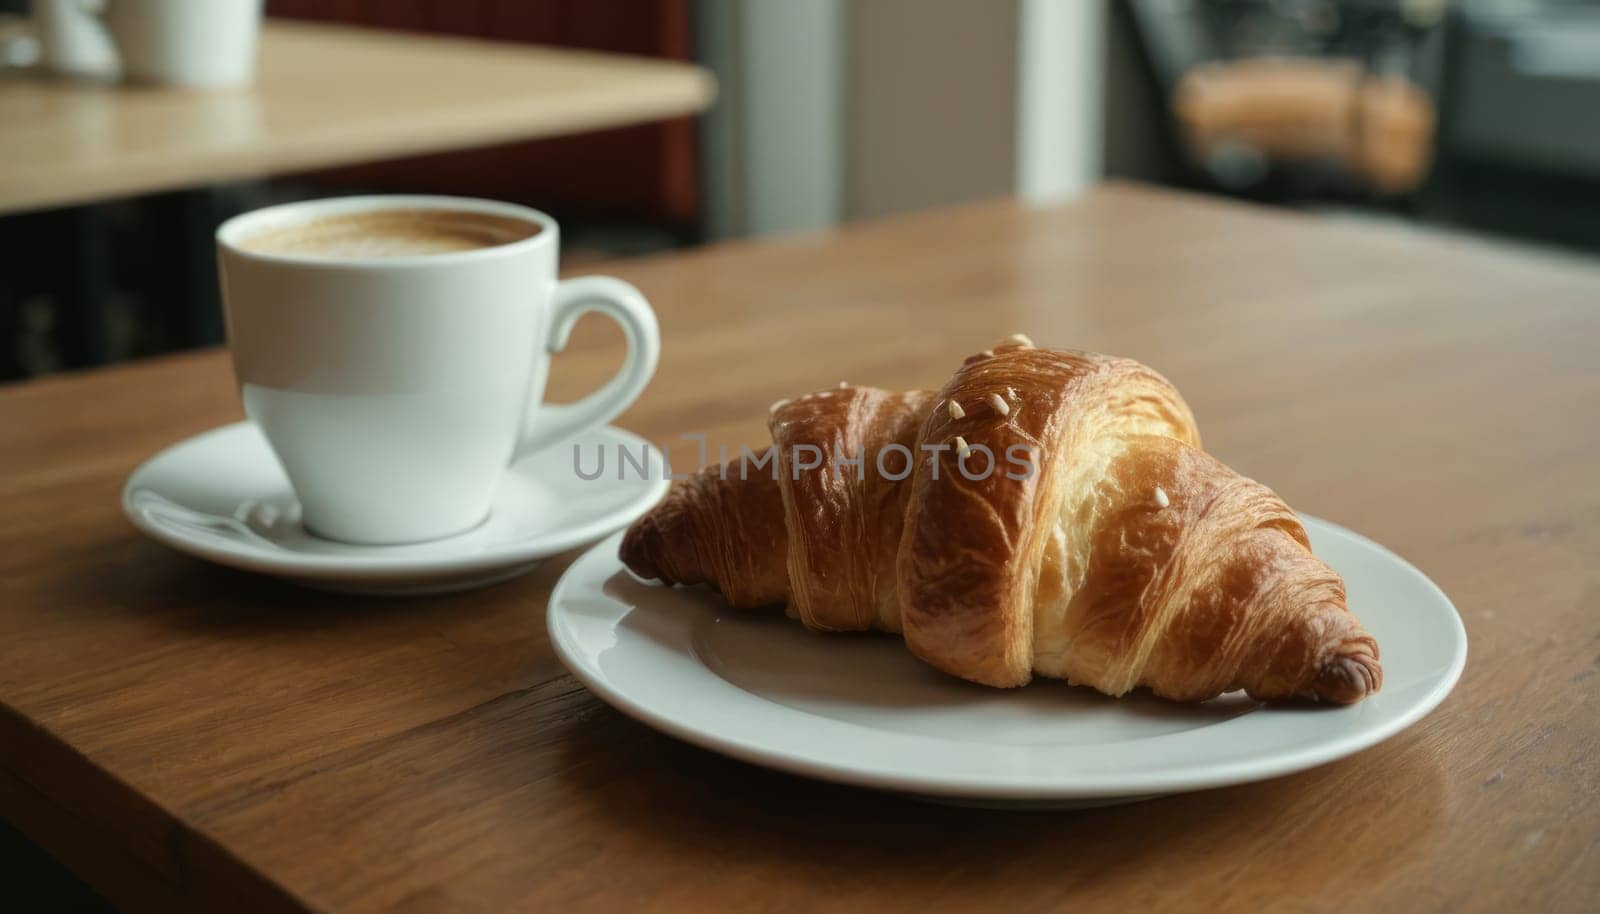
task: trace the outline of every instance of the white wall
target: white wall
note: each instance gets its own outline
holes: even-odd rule
[[[1057,200],[1078,193],[1102,173],[1106,0],[704,0],[698,9],[700,56],[721,78],[722,92],[702,131],[709,230],[713,237],[801,230],[1013,192],[1033,201]]]
[[[1015,188],[1018,3],[1013,0],[857,0],[846,5],[847,71],[844,217],[849,220],[873,218],[910,210],[1008,194]]]
[[[1104,0],[1021,0],[1019,23],[1016,192],[1025,200],[1043,204],[1076,196],[1101,176],[1103,165],[1104,116],[1103,107],[1107,18]]]
[[[708,228],[714,237],[827,227],[840,221],[842,198],[844,56],[842,0],[705,0],[699,11],[698,35],[701,59],[717,72],[724,91],[717,105],[706,117],[702,140],[707,192]]]

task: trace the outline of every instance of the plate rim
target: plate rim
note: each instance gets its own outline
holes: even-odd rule
[[[734,735],[716,733],[650,709],[591,669],[559,626],[568,589],[590,563],[608,562],[625,571],[614,553],[623,533],[613,534],[588,549],[567,568],[553,589],[546,608],[546,628],[553,651],[569,671],[593,694],[620,712],[676,739],[752,764],[820,780],[860,787],[957,800],[1055,802],[1145,797],[1249,783],[1307,770],[1361,752],[1406,730],[1440,705],[1456,686],[1464,670],[1468,652],[1466,629],[1459,610],[1439,586],[1407,559],[1374,540],[1323,518],[1301,514],[1302,519],[1386,557],[1430,591],[1450,611],[1445,622],[1451,633],[1451,660],[1440,676],[1402,712],[1382,722],[1305,749],[1278,752],[1261,760],[1215,762],[1188,772],[1169,773],[1165,771],[1078,776],[1079,783],[1041,784],[1037,778],[1021,781],[1005,777],[927,776],[802,758]],[[708,669],[708,675],[738,689]],[[757,699],[763,696],[738,690]]]
[[[277,554],[240,547],[206,544],[174,534],[171,530],[150,522],[134,502],[135,493],[144,488],[140,481],[158,463],[180,449],[193,446],[207,438],[237,433],[256,424],[247,419],[214,427],[171,443],[140,463],[126,478],[119,497],[124,516],[143,534],[176,551],[225,566],[248,571],[312,580],[384,579],[461,572],[484,571],[516,563],[551,557],[618,530],[663,497],[671,482],[666,478],[649,477],[637,498],[612,511],[586,518],[583,522],[467,554],[431,556],[358,555],[307,555],[288,552]],[[628,447],[646,447],[655,459],[666,460],[655,445],[637,434],[609,423],[576,434],[550,447],[600,432],[620,437]],[[448,538],[428,542],[443,544]]]

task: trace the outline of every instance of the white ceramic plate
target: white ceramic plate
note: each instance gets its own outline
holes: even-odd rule
[[[809,776],[949,801],[999,805],[1090,805],[1259,780],[1309,768],[1365,749],[1414,723],[1445,699],[1463,669],[1467,650],[1464,627],[1447,597],[1416,568],[1370,540],[1323,520],[1303,518],[1317,553],[1345,577],[1351,605],[1380,644],[1385,676],[1382,692],[1352,707],[1264,706],[1238,692],[1192,707],[1141,694],[1118,699],[1045,679],[1018,690],[988,689],[945,676],[915,660],[893,635],[818,635],[775,612],[734,611],[706,588],[669,588],[637,582],[616,559],[620,533],[595,546],[570,568],[553,593],[547,619],[553,645],[567,666],[593,692],[622,711],[673,736],[746,761]]]
[[[373,594],[434,594],[485,585],[526,573],[547,558],[620,529],[658,500],[670,484],[658,470],[651,479],[635,473],[584,480],[574,469],[572,444],[582,445],[586,468],[593,468],[597,446],[614,455],[621,446],[633,454],[650,447],[649,467],[664,467],[662,455],[636,435],[610,427],[594,429],[516,462],[502,478],[488,518],[475,529],[448,538],[396,546],[367,546],[333,542],[309,534],[299,522],[299,506],[289,482],[258,428],[247,421],[205,432],[167,448],[144,463],[129,478],[122,495],[125,513],[142,532],[176,549],[224,565],[279,576],[324,589]]]

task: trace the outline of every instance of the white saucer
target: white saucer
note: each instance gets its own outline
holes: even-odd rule
[[[285,475],[258,429],[247,421],[209,431],[167,448],[144,463],[130,477],[121,496],[126,514],[141,531],[180,551],[229,566],[279,576],[324,589],[371,594],[421,594],[454,591],[502,581],[527,572],[544,559],[619,529],[658,500],[667,488],[661,454],[641,438],[613,427],[598,428],[520,460],[503,476],[488,518],[475,529],[450,538],[397,546],[364,546],[333,542],[308,534],[299,522],[300,509]],[[636,456],[641,446],[650,448],[650,479],[630,470],[620,481],[613,471],[591,481],[577,475],[571,444],[581,444],[585,468],[593,467],[596,446],[604,447],[611,470],[619,445]]]
[[[1087,806],[1253,781],[1294,772],[1350,755],[1399,732],[1439,705],[1465,666],[1467,636],[1448,598],[1420,572],[1384,547],[1328,522],[1305,517],[1316,552],[1345,577],[1351,605],[1380,644],[1385,681],[1381,693],[1350,707],[1268,706],[1235,692],[1199,706],[1185,706],[1142,694],[1116,699],[1057,681],[1039,681],[1018,690],[994,690],[956,680],[920,663],[891,635],[814,634],[777,612],[736,611],[706,588],[673,589],[637,582],[616,559],[620,535],[598,544],[570,567],[552,595],[547,617],[552,643],[561,659],[590,690],[625,713],[678,738],[756,764],[843,783],[906,792],[941,801],[1006,806]]]

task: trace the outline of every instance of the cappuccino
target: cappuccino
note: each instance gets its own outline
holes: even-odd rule
[[[485,521],[511,461],[592,434],[627,408],[644,389],[658,361],[659,337],[655,317],[640,292],[621,280],[597,275],[558,280],[559,227],[545,213],[512,204],[455,197],[396,195],[299,202],[233,217],[215,231],[226,324],[238,389],[246,413],[269,445],[298,497],[301,527],[322,539],[373,545],[417,542],[464,533]],[[567,332],[582,315],[598,312],[620,323],[629,353],[618,374],[586,397],[553,410],[542,403],[552,355],[565,346]],[[550,502],[551,524],[560,520],[560,505]]]
[[[240,247],[246,251],[285,256],[339,259],[405,257],[459,252],[500,246],[530,238],[541,230],[537,223],[489,213],[446,209],[385,209],[329,215],[292,225],[269,230],[240,242]]]

